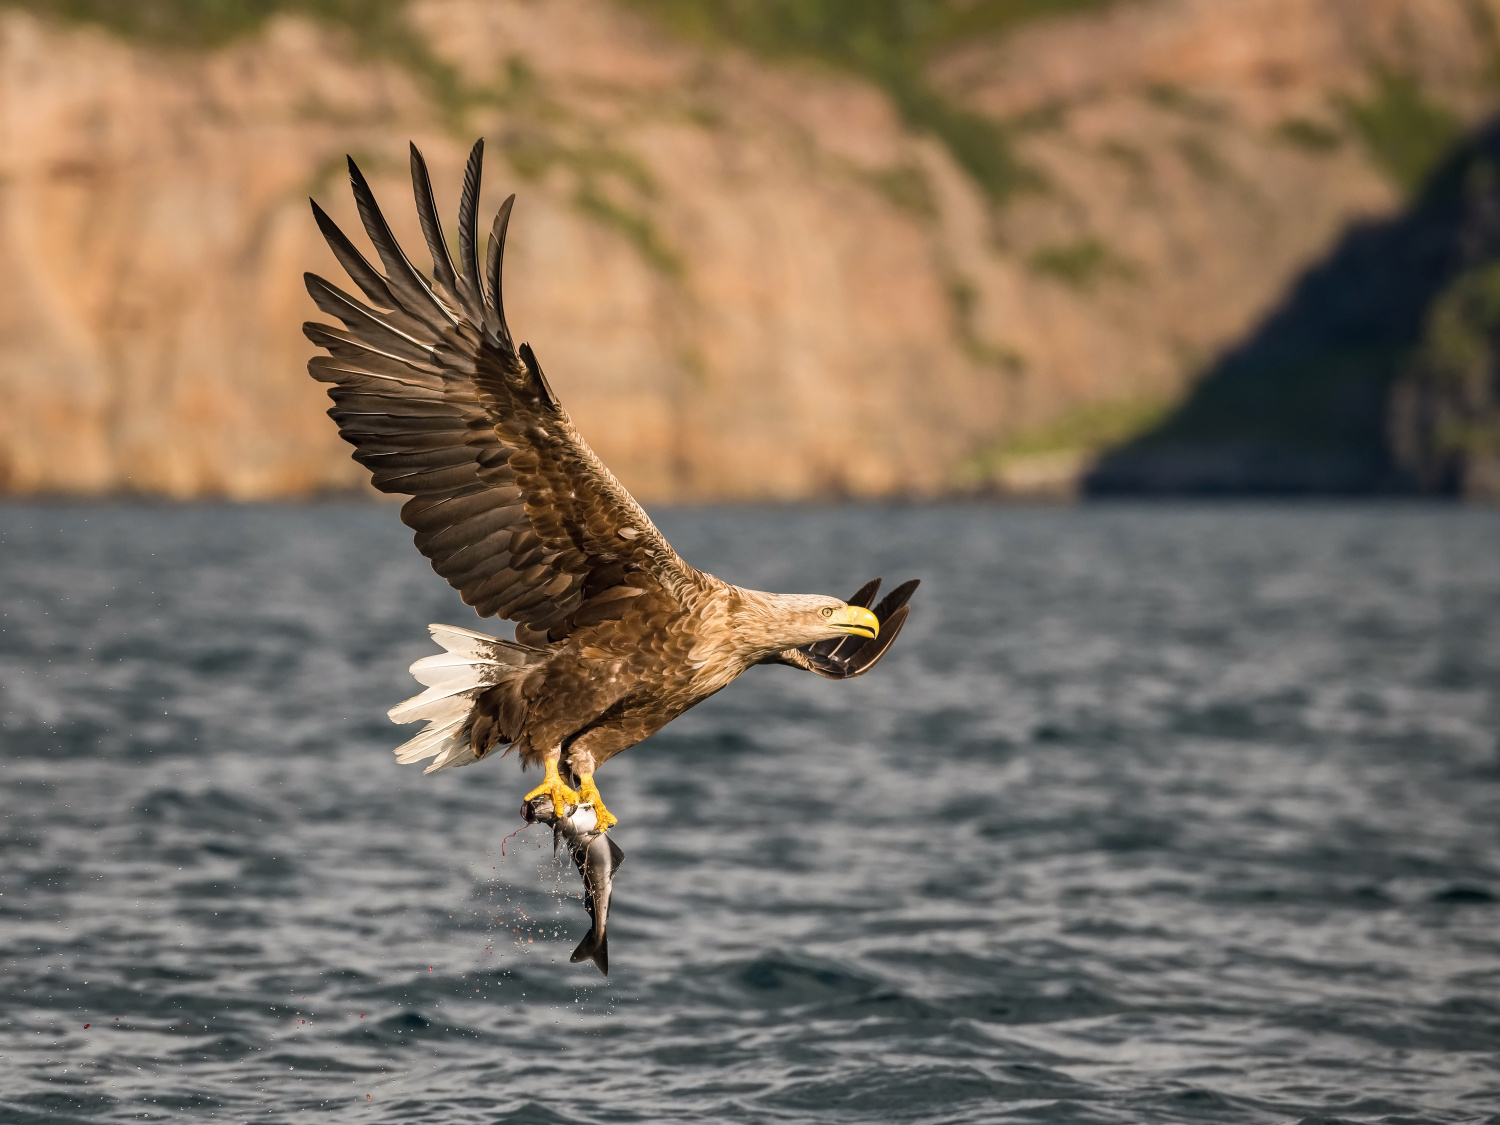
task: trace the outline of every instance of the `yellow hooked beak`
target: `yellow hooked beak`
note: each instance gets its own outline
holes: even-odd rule
[[[829,622],[830,626],[840,632],[871,639],[876,638],[879,632],[879,621],[875,614],[868,609],[857,606],[847,606],[841,609],[835,610]]]

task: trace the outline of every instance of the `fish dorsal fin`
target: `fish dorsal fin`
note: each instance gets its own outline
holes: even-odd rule
[[[606,840],[609,848],[611,859],[611,873],[618,871],[625,857],[623,852],[613,840],[613,839],[606,836]]]

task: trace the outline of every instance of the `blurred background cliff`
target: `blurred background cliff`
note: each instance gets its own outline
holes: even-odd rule
[[[1436,493],[1500,499],[1500,129],[1500,0],[149,0],[0,0],[0,492],[274,498],[363,488],[306,368],[304,269],[340,276],[308,215],[309,194],[354,228],[342,156],[360,160],[404,240],[419,247],[405,166],[408,137],[423,147],[450,217],[467,148],[481,134],[489,146],[484,211],[519,193],[507,259],[507,310],[596,450],[644,500],[1073,493]]]

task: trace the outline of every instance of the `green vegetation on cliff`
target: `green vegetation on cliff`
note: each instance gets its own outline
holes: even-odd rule
[[[1043,246],[1032,254],[1027,264],[1034,272],[1051,277],[1075,289],[1084,290],[1090,289],[1101,279],[1111,277],[1123,280],[1133,280],[1139,273],[1132,264],[1114,253],[1104,242],[1093,236],[1087,236],[1074,241]]]
[[[1462,127],[1456,115],[1446,108],[1428,100],[1412,77],[1381,71],[1376,91],[1367,100],[1349,103],[1346,108],[1352,122],[1364,141],[1373,159],[1408,196],[1415,196],[1430,174],[1461,139]]]
[[[270,17],[283,13],[299,14],[349,27],[363,39],[380,39],[404,27],[402,16],[407,0],[0,0],[0,4],[63,20],[98,24],[129,38],[187,47],[215,47],[259,30]]]
[[[96,24],[128,39],[174,48],[199,49],[218,47],[259,31],[271,17],[281,14],[300,15],[348,30],[364,53],[399,62],[427,81],[439,102],[451,108],[466,98],[457,70],[437,57],[422,37],[414,33],[405,20],[407,0],[0,0],[0,5],[67,22]]]

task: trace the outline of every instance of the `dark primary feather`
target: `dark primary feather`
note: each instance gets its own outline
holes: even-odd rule
[[[472,321],[483,322],[485,298],[479,271],[477,213],[482,176],[483,138],[474,145],[466,167],[464,185],[460,202],[458,232],[460,256],[460,283],[462,295]]]
[[[489,296],[489,308],[492,314],[488,324],[493,335],[509,344],[512,338],[504,316],[501,281],[504,248],[509,221],[516,196],[510,195],[502,204],[493,221],[486,256],[486,273]]]
[[[331,354],[311,360],[309,373],[329,385],[333,418],[379,490],[411,496],[401,511],[418,548],[481,616],[496,615],[519,622],[518,639],[534,644],[563,638],[581,622],[608,621],[617,601],[650,589],[676,602],[700,580],[663,539],[645,513],[584,442],[555,396],[529,345],[515,346],[504,318],[500,283],[505,235],[514,197],[506,199],[495,219],[485,261],[487,288],[480,278],[477,222],[483,143],[469,157],[459,211],[459,263],[450,261],[424,158],[412,147],[411,171],[419,218],[433,263],[432,284],[413,266],[395,239],[366,180],[351,159],[350,178],[361,221],[385,271],[377,271],[315,203],[314,215],[335,256],[369,303],[358,300],[318,276],[307,274],[308,291],[321,310],[343,323],[342,329],[316,323],[303,326],[308,338]]]
[[[460,304],[457,275],[452,263],[442,231],[425,159],[412,142],[410,146],[411,173],[419,219],[433,262],[435,283],[456,302]]]

